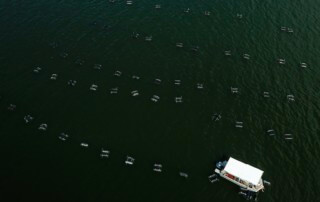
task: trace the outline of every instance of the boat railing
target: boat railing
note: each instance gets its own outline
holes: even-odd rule
[[[228,173],[224,171],[222,171],[221,174],[230,179],[235,181],[240,184],[241,184],[246,187],[248,187],[252,189],[260,190],[264,188],[263,184],[259,183],[258,185],[254,185],[243,180]]]

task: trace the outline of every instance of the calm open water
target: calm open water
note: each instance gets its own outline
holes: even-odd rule
[[[1,153],[0,196],[1,201],[165,201],[244,201],[237,193],[239,188],[223,180],[211,185],[207,178],[214,171],[214,162],[224,155],[233,157],[264,170],[264,178],[273,183],[259,197],[259,201],[271,202],[319,201],[320,151],[319,123],[320,119],[319,88],[320,1],[316,0],[198,0],[159,0],[155,1],[137,0],[130,7],[123,0],[110,3],[106,0],[47,0],[10,1],[0,0],[0,148]],[[123,165],[127,154],[137,159],[133,167]],[[111,151],[110,159],[101,159],[99,155],[102,147]],[[153,163],[163,163],[163,173],[157,173],[152,171]],[[57,138],[62,131],[71,136],[64,143]],[[23,118],[28,113],[36,119],[29,124],[25,124]],[[48,123],[48,131],[42,132],[37,129],[41,123]],[[294,33],[280,32],[281,25],[292,28]],[[212,121],[211,116],[215,113],[221,114],[221,121]],[[160,95],[160,101],[154,104],[150,99],[152,95]],[[173,99],[178,96],[183,96],[183,104],[176,104]],[[109,90],[114,87],[119,87],[118,95],[111,95]],[[231,94],[230,87],[238,87],[241,94]],[[13,113],[6,109],[11,103],[18,106]],[[187,172],[190,178],[184,179],[178,175],[179,171]],[[284,139],[284,133],[291,133],[294,139],[290,141]],[[117,78],[112,75],[117,69],[123,72],[122,76]],[[246,61],[241,57],[245,52],[251,55],[250,61]],[[95,92],[89,90],[91,84],[97,84],[99,89]],[[244,127],[240,129],[235,127],[235,121],[242,121]],[[296,102],[287,102],[288,94],[294,95]],[[286,58],[286,65],[277,64],[278,58]],[[66,84],[70,79],[78,81],[75,87]],[[276,135],[271,137],[265,132],[274,128]],[[232,57],[224,56],[224,50],[232,50]],[[196,89],[196,83],[204,83],[204,90]],[[131,97],[132,90],[139,90],[140,96]],[[43,68],[39,74],[32,73],[36,66]],[[49,80],[53,73],[59,74],[56,81]],[[102,70],[94,70],[94,64],[102,64]],[[162,80],[161,86],[153,83],[156,77]],[[270,92],[270,98],[263,98],[263,91]],[[131,36],[133,32],[141,34],[138,40]],[[182,42],[185,48],[176,48],[176,42]],[[300,68],[300,62],[308,63],[308,68]],[[180,86],[173,85],[176,78],[182,81]],[[89,143],[89,148],[80,147],[81,142]],[[140,80],[132,80],[131,75],[141,76]],[[190,50],[194,46],[200,46],[196,53]],[[152,42],[145,41],[145,36],[152,36]],[[203,15],[205,11],[211,11],[211,16]],[[161,4],[161,9],[155,9],[155,4]],[[237,13],[244,15],[242,19],[237,18]],[[191,8],[189,13],[182,12],[187,8]]]

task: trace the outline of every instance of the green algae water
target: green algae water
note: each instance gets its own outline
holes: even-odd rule
[[[0,142],[1,154],[0,195],[1,201],[165,201],[169,202],[186,201],[245,201],[238,193],[238,187],[224,180],[211,184],[207,177],[214,172],[215,162],[223,156],[230,156],[264,170],[263,178],[273,183],[259,197],[259,201],[272,202],[318,201],[320,150],[319,124],[320,118],[319,87],[320,1],[259,0],[179,0],[175,1],[163,0],[152,1],[134,0],[132,5],[127,5],[126,1],[86,0],[82,1],[68,0],[44,0],[10,1],[0,0]],[[154,173],[153,163],[163,164],[163,173]],[[136,158],[133,166],[125,166],[126,155]],[[100,157],[101,148],[108,149],[110,153],[109,159]],[[22,118],[29,114],[35,118],[27,125]],[[49,124],[46,131],[39,131],[38,126],[43,123]],[[61,141],[58,137],[63,132],[69,135],[66,141]],[[280,31],[282,26],[294,29],[292,33]],[[161,99],[156,103],[151,101],[152,95],[158,95]],[[235,128],[236,121],[243,121],[243,128]],[[68,80],[77,80],[76,86],[68,86]],[[212,120],[213,114],[219,114],[222,118],[217,121]],[[185,179],[179,176],[179,172],[188,173],[189,177]],[[110,94],[110,88],[118,88],[118,94]],[[175,103],[175,98],[183,96],[183,103]],[[7,109],[11,103],[17,106],[13,112]],[[286,140],[283,134],[292,134],[293,140]],[[287,60],[285,66],[277,63],[280,58]],[[238,88],[239,94],[231,93],[230,87]],[[98,86],[96,91],[88,90],[93,83]],[[243,60],[243,54],[250,54],[250,60]],[[58,74],[57,80],[49,80],[52,74]],[[266,132],[272,128],[276,134],[271,136]],[[139,96],[133,97],[131,91],[139,91]],[[293,95],[295,101],[288,101],[287,95]],[[42,68],[38,74],[32,71],[37,67]],[[121,77],[114,76],[115,71],[121,71]],[[81,147],[80,143],[88,143],[88,148]],[[301,62],[307,63],[307,68],[300,67]],[[162,84],[154,84],[155,79],[160,79]],[[176,43],[184,43],[182,48],[176,47]],[[231,56],[224,55],[227,50],[231,50]],[[175,85],[175,80],[181,80],[181,85]],[[198,89],[196,84],[203,84],[203,89]],[[264,97],[264,92],[269,92],[270,98]],[[132,79],[133,75],[139,76],[140,80]],[[160,9],[155,8],[156,4],[162,5]],[[145,41],[150,35],[153,40]]]

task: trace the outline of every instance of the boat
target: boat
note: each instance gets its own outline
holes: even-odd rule
[[[203,83],[197,83],[197,89],[203,89]]]
[[[176,42],[176,47],[181,48],[183,48],[183,43],[178,42],[177,44]]]
[[[302,62],[300,63],[300,67],[305,68],[307,68],[307,64]]]
[[[156,79],[155,78],[154,83],[159,85],[159,83],[160,85],[162,81],[160,79]]]
[[[75,86],[77,82],[76,80],[69,80],[68,83],[68,85],[73,86]]]
[[[237,88],[231,87],[231,91],[234,95],[235,94],[239,93],[239,89]]]
[[[58,76],[57,74],[52,74],[50,78],[52,80],[56,80]]]
[[[158,102],[160,99],[160,97],[156,95],[153,95],[152,99],[151,97],[151,101],[156,102]]]
[[[178,97],[175,97],[175,102],[178,103],[182,103],[183,102],[182,97],[182,96]]]
[[[287,140],[293,140],[292,134],[284,134],[284,139]]]
[[[30,115],[26,115],[24,118],[26,124],[27,123],[31,122],[34,118]]]
[[[243,58],[247,60],[250,60],[250,55],[248,54],[243,54]]]
[[[181,177],[188,178],[188,174],[183,172],[179,172],[179,174]]]
[[[145,39],[145,41],[152,41],[152,36],[146,36]]]
[[[227,50],[225,51],[224,52],[225,56],[231,56],[231,50]]]
[[[238,12],[237,17],[237,18],[242,19],[243,18],[243,14],[239,14]]]
[[[139,95],[139,94],[138,90],[135,90],[131,92],[131,95],[134,97]]]
[[[269,129],[268,131],[267,129],[267,133],[270,135],[268,136],[274,136],[275,135],[275,131],[273,129]]]
[[[158,172],[162,172],[162,164],[156,164],[155,162],[154,166],[153,171]]]
[[[8,107],[8,110],[11,111],[15,111],[16,107],[16,105],[12,104],[11,103]]]
[[[84,147],[88,147],[89,145],[86,143],[81,143],[80,146]]]
[[[115,71],[114,76],[120,77],[122,74],[122,72],[120,71]]]
[[[263,94],[265,98],[269,98],[270,97],[270,93],[268,92],[264,92]]]
[[[59,133],[61,134],[57,137],[61,140],[64,141],[66,141],[69,136],[69,135],[63,132],[64,133]]]
[[[213,183],[219,181],[217,174],[211,174],[213,175],[209,175],[208,178],[211,183]]]
[[[100,64],[95,64],[93,68],[97,70],[101,70],[102,69],[102,65]]]
[[[281,29],[281,31],[287,31],[287,27],[282,26]]]
[[[219,114],[217,113],[214,113],[212,117],[212,120],[214,121],[218,121],[223,117]]]
[[[231,157],[228,160],[220,161],[216,163],[216,167],[215,172],[221,177],[237,185],[244,190],[247,191],[256,193],[264,190],[264,186],[262,178],[264,171],[261,170],[250,165],[244,163]]]
[[[174,80],[174,84],[176,85],[180,85],[181,84],[181,80]]]
[[[47,124],[43,123],[42,125],[41,123],[38,129],[42,131],[46,131],[48,126]]]
[[[236,122],[235,127],[238,128],[243,128],[243,122],[237,121]]]
[[[137,39],[138,37],[139,39],[140,34],[135,32],[133,32],[133,37]]]
[[[184,13],[189,13],[190,11],[190,9],[188,8],[184,10]]]
[[[241,195],[247,200],[253,200],[257,201],[257,194],[258,193],[249,191],[243,190],[242,189],[239,193],[239,195]]]
[[[108,150],[104,150],[102,147],[100,157],[103,158],[109,158],[110,151]]]
[[[32,71],[35,73],[39,73],[42,69],[43,68],[37,67]]]
[[[117,94],[118,92],[118,87],[114,87],[116,88],[111,88],[110,90],[110,94]]]
[[[127,156],[125,163],[127,165],[133,165],[135,160],[133,157]]]
[[[286,60],[284,59],[278,59],[278,63],[282,65],[285,65],[286,64]]]
[[[292,94],[288,95],[287,96],[287,100],[290,101],[295,101],[294,96],[295,95],[290,95]]]
[[[90,88],[91,91],[96,91],[98,87],[98,85],[94,84],[92,84]]]

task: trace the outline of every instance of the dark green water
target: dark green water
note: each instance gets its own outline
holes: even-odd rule
[[[0,136],[1,156],[0,193],[1,201],[193,201],[244,201],[237,193],[237,187],[223,180],[214,184],[209,183],[207,177],[214,169],[214,162],[223,155],[231,156],[264,170],[264,178],[273,183],[259,197],[259,201],[319,201],[320,153],[319,123],[320,119],[319,87],[320,1],[276,0],[259,1],[255,0],[204,0],[198,1],[182,0],[134,1],[130,7],[122,0],[112,4],[107,1],[43,0],[10,1],[0,0],[0,97]],[[129,167],[124,165],[126,154],[136,158],[135,166]],[[102,147],[111,150],[110,159],[101,159],[99,155]],[[163,173],[152,172],[153,163],[163,163]],[[23,118],[28,113],[36,118],[31,124],[25,125]],[[58,136],[62,131],[71,136],[66,142],[59,141]],[[281,25],[294,28],[293,34],[281,32]],[[210,118],[215,112],[222,115],[221,121],[213,122]],[[44,133],[37,129],[41,123],[48,123],[48,130]],[[154,104],[150,99],[153,94],[160,95],[160,102]],[[119,95],[110,95],[109,88],[119,87]],[[230,92],[230,86],[239,88],[240,94],[236,96]],[[294,140],[286,141],[283,136],[286,132],[293,134]],[[181,105],[174,102],[175,96],[183,96],[184,101]],[[244,121],[244,129],[235,128],[235,121]],[[179,171],[187,172],[190,178],[184,179],[177,175]],[[18,105],[15,112],[6,110],[10,103]],[[288,102],[286,97],[289,93],[295,95],[295,102]],[[74,88],[66,84],[71,79],[79,81]],[[286,65],[282,66],[275,61],[279,58],[286,58]],[[276,136],[270,136],[265,132],[272,127],[276,132]],[[93,82],[99,86],[96,92],[88,90]],[[139,90],[140,96],[133,98],[130,94],[132,90]],[[244,61],[242,56],[245,52],[251,55],[250,61]],[[52,73],[59,74],[57,81],[49,80]],[[118,78],[112,75],[118,69],[124,74]],[[224,54],[224,50],[232,50],[232,56],[227,58]],[[181,49],[175,47],[176,42],[183,42],[185,47]],[[153,84],[155,77],[163,80],[161,85]],[[196,89],[196,83],[204,83],[204,90]],[[195,53],[189,50],[193,46],[200,46],[199,51]],[[39,74],[32,73],[36,66],[43,68]],[[299,62],[307,62],[308,68],[304,69],[299,66]],[[132,37],[133,31],[141,34],[139,40]],[[152,42],[146,42],[143,37],[153,35]],[[174,79],[181,79],[181,86],[174,86]],[[270,98],[263,98],[263,91],[270,91]],[[90,144],[87,149],[80,147],[81,141]],[[94,64],[102,64],[102,70],[94,70]],[[132,74],[142,77],[139,81],[131,79]],[[74,62],[80,59],[85,63],[80,66]],[[237,19],[237,13],[244,14],[242,19]],[[161,4],[161,9],[155,9],[155,4]],[[210,16],[203,15],[206,10],[211,12]],[[65,59],[60,55],[64,53],[69,53]],[[182,12],[190,7],[190,13]]]

